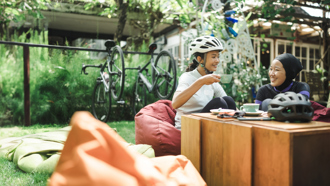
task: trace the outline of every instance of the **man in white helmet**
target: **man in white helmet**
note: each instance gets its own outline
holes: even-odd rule
[[[181,116],[187,114],[203,112],[210,112],[211,109],[216,109],[220,108],[227,109],[232,109],[236,110],[236,105],[234,100],[226,94],[219,82],[221,77],[216,74],[211,74],[218,69],[217,68],[220,61],[219,58],[220,53],[223,49],[221,42],[216,38],[212,36],[202,36],[197,38],[190,44],[189,48],[190,56],[194,56],[193,62],[188,66],[185,73],[180,76],[178,86],[174,94],[172,101],[172,107],[177,111],[175,119],[175,127],[181,130]]]

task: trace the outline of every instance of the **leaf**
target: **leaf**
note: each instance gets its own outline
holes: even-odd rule
[[[252,13],[253,12],[249,12],[249,13],[245,18],[245,20],[247,20],[251,17]]]
[[[183,4],[182,6],[181,0],[176,0],[179,5],[180,5],[181,9],[183,9]]]
[[[20,14],[19,11],[15,10],[17,9],[10,8],[6,8],[5,11],[6,14],[10,14],[19,15]]]

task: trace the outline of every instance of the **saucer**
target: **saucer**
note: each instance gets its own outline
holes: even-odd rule
[[[235,112],[235,110],[231,109],[212,109],[209,111],[213,113],[211,114],[217,115],[218,114],[222,114]]]
[[[256,112],[245,112],[245,115],[248,116],[258,116],[263,113],[265,112],[261,110],[260,110]]]

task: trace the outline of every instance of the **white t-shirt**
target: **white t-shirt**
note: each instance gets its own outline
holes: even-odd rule
[[[177,112],[175,118],[175,126],[176,128],[181,130],[181,116],[186,114],[197,113],[201,111],[206,105],[210,101],[215,97],[222,97],[227,95],[220,84],[218,83],[214,83],[210,85],[203,85],[187,102],[177,109],[176,110]],[[178,86],[176,90],[177,91],[181,92],[185,90],[199,78],[203,76],[198,72],[196,67],[196,69],[195,70],[188,72],[183,73],[180,77],[179,80]]]

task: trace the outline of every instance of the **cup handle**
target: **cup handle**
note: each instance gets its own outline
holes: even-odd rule
[[[240,110],[243,111],[243,106],[240,106]]]

